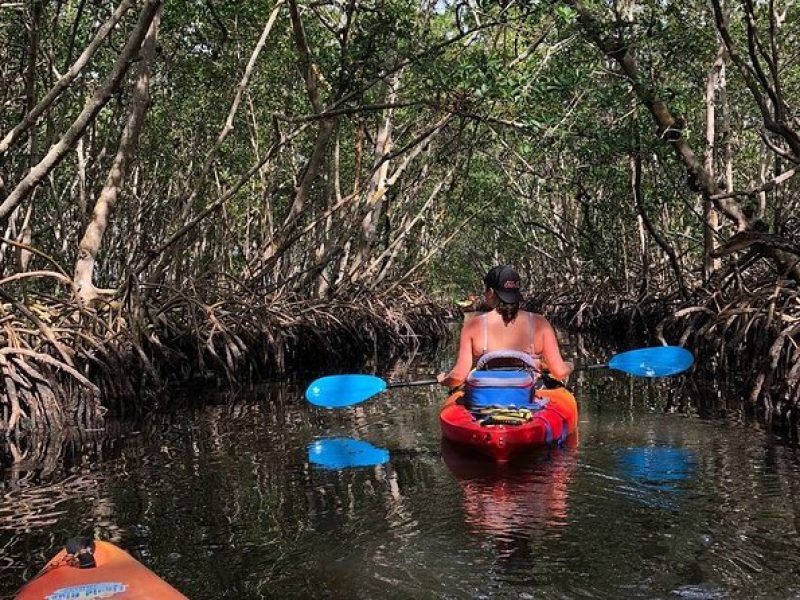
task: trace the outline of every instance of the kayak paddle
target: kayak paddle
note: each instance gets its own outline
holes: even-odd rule
[[[615,355],[606,363],[586,366],[580,368],[588,370],[607,368],[624,372],[630,375],[650,378],[670,376],[684,372],[692,366],[694,358],[691,352],[679,346],[657,346],[628,351]]]
[[[392,388],[433,385],[438,383],[436,379],[403,382],[389,383],[377,376],[362,374],[346,374],[326,376],[315,380],[306,389],[305,396],[310,403],[319,406],[331,408],[347,407],[361,402],[387,389]]]
[[[305,395],[310,404],[330,408],[338,408],[350,406],[360,403],[379,393],[391,388],[433,385],[438,383],[436,379],[390,383],[375,375],[359,374],[329,375],[315,380],[306,389]],[[624,372],[634,376],[654,378],[678,374],[690,368],[694,361],[693,355],[685,348],[674,346],[659,346],[628,351],[613,356],[607,363],[585,366],[575,370],[588,370],[608,368]]]

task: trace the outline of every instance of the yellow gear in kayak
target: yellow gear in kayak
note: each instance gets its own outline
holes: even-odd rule
[[[523,408],[517,409],[498,407],[482,407],[471,411],[481,425],[520,425],[532,420],[533,414],[531,410]]]

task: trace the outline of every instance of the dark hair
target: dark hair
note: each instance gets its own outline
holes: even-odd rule
[[[500,300],[496,308],[497,312],[501,315],[503,322],[507,325],[515,319],[518,313],[520,307],[520,303],[507,303]]]
[[[493,268],[488,272],[484,278],[484,283],[487,289],[492,289],[495,293],[499,302],[496,309],[502,317],[505,324],[507,325],[515,319],[520,308],[520,304],[523,299],[520,289],[520,278],[516,270],[512,267],[508,265],[501,265]]]

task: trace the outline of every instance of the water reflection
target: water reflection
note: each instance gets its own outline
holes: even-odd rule
[[[499,558],[525,562],[533,558],[531,540],[535,537],[558,538],[558,530],[569,522],[569,488],[577,462],[577,434],[568,438],[564,449],[550,451],[544,450],[518,461],[502,464],[465,454],[462,449],[442,439],[442,457],[444,463],[459,482],[463,491],[463,503],[465,520],[477,534],[490,536]]]
[[[773,598],[800,597],[796,575],[800,570],[800,460],[791,450],[769,442],[761,432],[739,426],[662,414],[668,385],[632,381],[585,373],[587,384],[575,384],[581,407],[581,446],[539,454],[507,466],[470,458],[442,444],[438,418],[443,392],[432,389],[394,390],[355,407],[334,411],[312,408],[302,397],[303,385],[256,388],[234,397],[205,397],[203,406],[152,416],[145,422],[106,425],[106,432],[53,438],[48,444],[14,448],[14,452],[46,455],[47,465],[36,468],[27,459],[4,471],[0,505],[0,597],[11,594],[68,536],[85,533],[116,541],[146,565],[192,598],[358,597],[363,598],[657,598],[680,597]],[[389,460],[379,465],[338,469],[320,468],[309,455],[309,444],[332,437],[367,441],[390,452]]]
[[[480,530],[501,534],[511,531],[536,532],[544,527],[563,525],[567,519],[569,491],[568,486],[576,463],[575,444],[567,444],[568,450],[541,451],[529,458],[505,464],[498,464],[488,460],[464,454],[462,450],[443,439],[442,444],[442,456],[444,463],[460,483],[464,491],[465,512],[470,522]]]
[[[678,511],[680,499],[685,489],[685,483],[694,476],[696,465],[695,453],[688,448],[672,447],[638,447],[622,449],[619,453],[617,465],[622,478],[617,491],[631,498],[642,505],[669,511]]]
[[[677,492],[682,488],[677,484],[691,478],[694,474],[696,463],[695,453],[688,448],[668,447],[646,447],[642,448],[628,448],[620,451],[619,466],[624,475],[650,489],[666,492]]]
[[[380,465],[389,461],[389,451],[375,446],[365,441],[349,438],[320,438],[309,444],[307,448],[309,462],[320,467],[333,470]]]

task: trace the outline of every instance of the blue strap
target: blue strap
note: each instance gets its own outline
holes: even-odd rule
[[[545,417],[540,414],[535,414],[532,419],[537,419],[542,421],[544,425],[545,431],[545,440],[547,445],[549,446],[552,444],[553,440],[552,430],[551,426],[549,422]]]
[[[568,436],[568,423],[566,419],[559,413],[561,417],[562,421],[562,430],[560,438],[558,445],[561,447],[564,445]]]
[[[532,400],[531,406],[527,407],[532,411],[538,411],[543,409],[549,404],[550,400],[547,398],[538,397]]]
[[[553,407],[548,407],[548,410],[554,412],[561,418],[562,422],[562,428],[558,443],[559,447],[562,447],[566,440],[569,434],[569,427],[567,418],[558,410]]]

